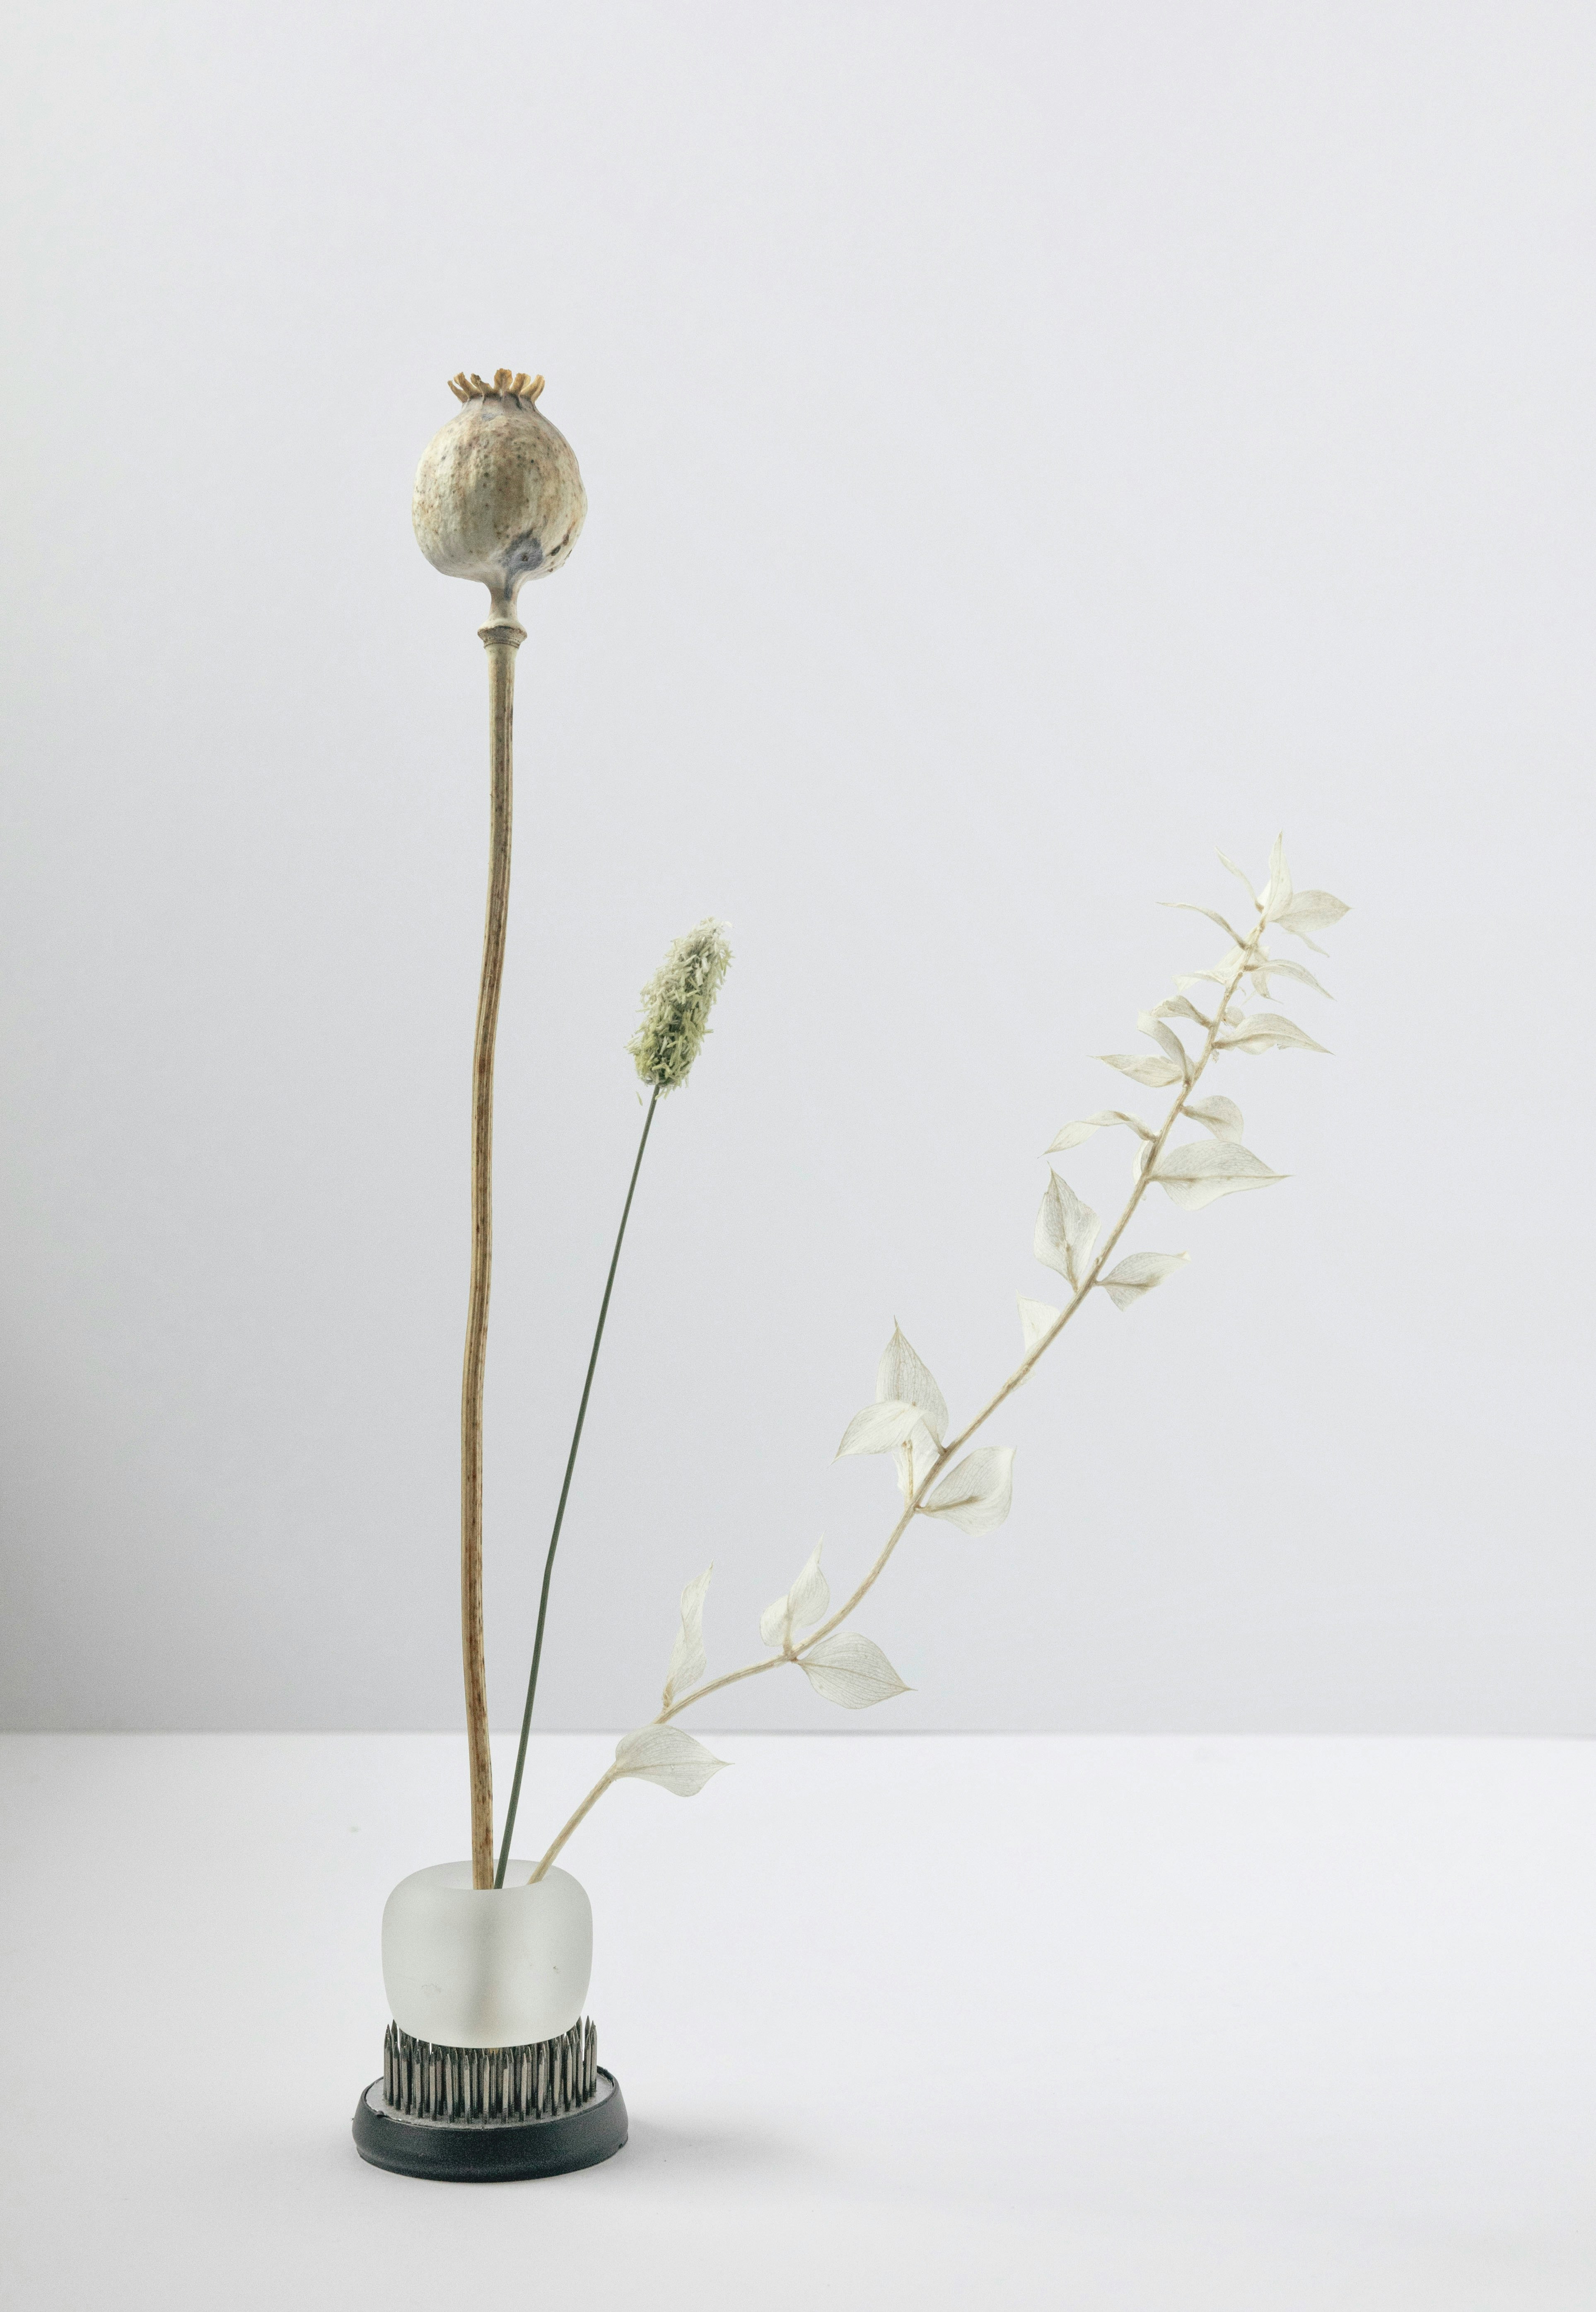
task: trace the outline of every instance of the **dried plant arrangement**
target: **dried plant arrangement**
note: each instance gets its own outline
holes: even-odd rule
[[[878,1362],[874,1398],[848,1422],[836,1455],[893,1455],[901,1509],[867,1573],[834,1612],[817,1545],[790,1586],[760,1616],[761,1657],[710,1677],[702,1621],[712,1566],[686,1585],[658,1712],[617,1744],[615,1758],[560,1829],[530,1875],[540,1880],[605,1792],[623,1779],[645,1780],[682,1797],[698,1794],[725,1763],[676,1722],[684,1712],[735,1683],[793,1666],[824,1699],[849,1709],[864,1709],[907,1690],[879,1645],[848,1625],[918,1518],[939,1519],[974,1537],[1000,1526],[1010,1510],[1014,1449],[972,1442],[1099,1292],[1121,1312],[1132,1309],[1190,1258],[1189,1253],[1139,1248],[1114,1257],[1150,1189],[1156,1187],[1184,1214],[1197,1212],[1226,1195],[1269,1187],[1283,1178],[1244,1144],[1243,1110],[1229,1096],[1199,1092],[1223,1059],[1281,1051],[1323,1053],[1327,1047],[1269,1005],[1277,979],[1328,994],[1305,964],[1269,951],[1265,934],[1286,933],[1321,953],[1313,934],[1331,928],[1347,908],[1323,889],[1295,890],[1278,838],[1266,886],[1256,892],[1243,869],[1219,854],[1248,894],[1250,915],[1238,927],[1214,907],[1167,902],[1210,920],[1231,943],[1217,962],[1176,977],[1175,993],[1138,1014],[1137,1028],[1156,1050],[1097,1055],[1139,1087],[1172,1095],[1160,1121],[1116,1108],[1062,1126],[1044,1152],[1064,1156],[1102,1129],[1124,1128],[1135,1140],[1130,1190],[1108,1229],[1051,1165],[1033,1237],[1034,1257],[1064,1281],[1062,1302],[1019,1298],[1022,1355],[983,1405],[956,1430],[934,1376],[897,1327]],[[1218,990],[1206,1012],[1193,996],[1208,985]],[[1199,1127],[1196,1136],[1175,1136],[1185,1124]]]
[[[837,1454],[892,1457],[900,1507],[868,1572],[834,1610],[818,1546],[759,1620],[760,1656],[710,1677],[703,1617],[712,1567],[685,1584],[658,1711],[617,1743],[614,1758],[536,1861],[511,1852],[547,1625],[553,1575],[628,1222],[659,1101],[688,1081],[730,959],[724,925],[707,919],[674,944],[643,996],[643,1021],[629,1047],[648,1097],[546,1550],[518,1755],[501,1845],[495,1860],[483,1609],[483,1408],[492,1257],[493,1065],[509,907],[515,656],[526,636],[515,607],[522,586],[564,565],[580,533],[588,503],[572,449],[537,407],[543,378],[505,369],[449,381],[459,408],[428,445],[416,477],[412,510],[418,543],[436,569],[488,587],[489,792],[488,896],[472,1077],[470,1276],[461,1403],[461,1627],[471,1808],[471,1856],[414,1871],[391,1892],[382,1920],[382,1966],[391,2014],[382,2070],[356,2106],[353,2137],[364,2159],[406,2175],[480,2181],[567,2172],[612,2157],[627,2141],[626,2106],[584,2010],[591,1968],[593,1917],[585,1890],[557,1861],[585,1817],[618,1781],[644,1780],[683,1798],[699,1793],[725,1764],[676,1721],[690,1709],[744,1680],[792,1667],[824,1700],[857,1711],[906,1691],[885,1652],[851,1621],[920,1517],[982,1536],[1003,1523],[1011,1504],[1014,1449],[973,1441],[1096,1295],[1129,1311],[1189,1259],[1187,1252],[1121,1247],[1153,1187],[1185,1213],[1282,1178],[1243,1143],[1242,1109],[1209,1082],[1226,1059],[1325,1047],[1270,1006],[1276,980],[1324,992],[1307,967],[1265,946],[1277,933],[1315,943],[1347,911],[1329,892],[1295,889],[1279,840],[1261,891],[1227,858],[1249,900],[1238,924],[1213,907],[1195,906],[1229,941],[1219,960],[1176,978],[1175,992],[1137,1016],[1150,1050],[1098,1055],[1146,1091],[1170,1095],[1161,1118],[1111,1108],[1063,1126],[1045,1153],[1064,1157],[1101,1129],[1124,1129],[1135,1142],[1129,1192],[1107,1228],[1051,1164],[1033,1239],[1035,1257],[1062,1281],[1060,1298],[1018,1300],[1023,1349],[1014,1367],[968,1419],[955,1426],[933,1374],[896,1327],[877,1366],[874,1397],[847,1423]]]

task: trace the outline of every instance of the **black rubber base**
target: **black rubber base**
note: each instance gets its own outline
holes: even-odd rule
[[[595,2165],[615,2155],[627,2141],[628,2120],[624,2097],[613,2075],[600,2066],[595,2098],[579,2109],[541,2119],[502,2124],[440,2122],[401,2116],[385,2106],[381,2079],[373,2081],[360,2100],[353,2120],[353,2140],[362,2159],[392,2172],[434,2180],[467,2182],[498,2182],[564,2174]]]

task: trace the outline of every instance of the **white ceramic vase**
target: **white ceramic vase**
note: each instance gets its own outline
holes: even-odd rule
[[[392,2016],[403,2032],[442,2046],[471,2048],[518,2046],[560,2036],[581,2018],[591,1975],[591,1905],[579,1880],[554,1868],[536,1884],[528,1883],[532,1863],[511,1861],[501,1890],[475,1890],[469,1861],[424,1868],[402,1880],[388,1897],[382,1922],[382,1972]]]

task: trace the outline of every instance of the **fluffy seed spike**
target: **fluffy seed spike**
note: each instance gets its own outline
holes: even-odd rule
[[[634,1059],[640,1079],[665,1093],[685,1083],[708,1031],[707,1020],[732,958],[724,924],[708,917],[671,945],[659,968],[642,993],[643,1020],[627,1048]]]

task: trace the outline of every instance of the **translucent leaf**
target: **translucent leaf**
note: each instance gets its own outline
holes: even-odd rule
[[[681,1597],[681,1624],[674,1646],[662,1699],[664,1707],[668,1709],[678,1695],[691,1690],[705,1675],[707,1660],[702,1633],[702,1619],[705,1598],[713,1570],[712,1564],[698,1578],[685,1586]]]
[[[1181,1070],[1182,1076],[1186,1073],[1188,1056],[1181,1041],[1161,1018],[1152,1012],[1143,1012],[1138,1014],[1138,1029],[1153,1038]]]
[[[859,1633],[837,1632],[819,1641],[812,1650],[800,1656],[800,1664],[815,1691],[824,1698],[850,1709],[864,1708],[909,1691],[878,1646]]]
[[[1154,1008],[1151,1016],[1156,1019],[1162,1017],[1178,1017],[1190,1020],[1206,1030],[1212,1025],[1211,1019],[1198,1009],[1182,994],[1173,997],[1165,999]]]
[[[1217,1095],[1200,1102],[1188,1102],[1182,1111],[1184,1115],[1204,1125],[1219,1140],[1239,1142],[1243,1131],[1243,1113],[1235,1102],[1225,1096]]]
[[[922,1422],[917,1425],[895,1456],[899,1488],[907,1501],[928,1472],[940,1451],[940,1442]]]
[[[1323,986],[1308,968],[1293,960],[1267,958],[1250,975],[1259,993],[1267,999],[1269,992],[1266,983],[1270,976],[1284,976],[1295,982],[1304,985],[1332,1001],[1330,992]]]
[[[1061,1314],[1061,1309],[1051,1304],[1017,1295],[1018,1307],[1022,1324],[1025,1351],[1028,1353],[1039,1339],[1051,1330]]]
[[[849,1423],[834,1458],[853,1454],[887,1452],[903,1442],[922,1415],[919,1406],[894,1399],[865,1406]]]
[[[1260,904],[1258,897],[1253,889],[1250,877],[1241,865],[1221,849],[1216,854],[1224,866],[1241,881],[1254,906]]]
[[[824,1616],[830,1603],[829,1586],[820,1568],[824,1541],[818,1543],[788,1592],[767,1607],[760,1617],[760,1634],[763,1643],[784,1651],[794,1633],[815,1625]]]
[[[1081,1144],[1101,1128],[1119,1125],[1125,1125],[1146,1141],[1156,1137],[1154,1131],[1140,1119],[1125,1111],[1100,1111],[1091,1117],[1062,1127],[1044,1153],[1065,1152]]]
[[[816,1545],[789,1593],[792,1629],[801,1630],[811,1626],[823,1618],[829,1607],[830,1599],[829,1587],[820,1565],[824,1542]]]
[[[1283,929],[1293,933],[1313,948],[1316,943],[1308,934],[1330,928],[1348,911],[1347,905],[1330,893],[1321,890],[1310,890],[1295,894],[1288,906],[1275,919]]]
[[[677,1726],[646,1726],[623,1738],[615,1748],[616,1776],[645,1780],[682,1797],[696,1795],[712,1776],[728,1763],[717,1758],[702,1744]]]
[[[1100,1228],[1099,1217],[1077,1197],[1068,1183],[1055,1171],[1050,1171],[1050,1180],[1038,1216],[1033,1239],[1034,1257],[1077,1285]]]
[[[1170,1254],[1142,1252],[1127,1257],[1098,1281],[1119,1309],[1130,1307],[1190,1257],[1188,1253]]]
[[[941,1477],[921,1505],[927,1514],[948,1519],[967,1534],[978,1536],[994,1528],[1007,1518],[1011,1503],[1013,1449],[980,1448],[971,1453]]]
[[[1213,1140],[1164,1148],[1152,1176],[1181,1210],[1195,1211],[1228,1194],[1268,1186],[1282,1178],[1243,1146],[1223,1141]]]
[[[1167,1058],[1129,1055],[1096,1055],[1100,1059],[1143,1085],[1152,1088],[1164,1088],[1183,1082],[1185,1071],[1180,1064]]]
[[[1283,835],[1277,836],[1272,851],[1269,880],[1261,902],[1267,921],[1278,919],[1292,902],[1293,888],[1285,856]]]
[[[1239,950],[1243,939],[1227,920],[1212,909],[1192,903],[1165,902],[1160,904],[1176,910],[1198,913],[1212,922],[1225,933]]]
[[[933,1377],[895,1324],[894,1336],[877,1364],[876,1396],[878,1402],[904,1402],[919,1407],[931,1433],[939,1441],[947,1424],[947,1406]]]
[[[1272,1049],[1301,1048],[1323,1053],[1328,1049],[1279,1013],[1259,1013],[1242,1018],[1232,1031],[1217,1038],[1217,1049],[1259,1053]]]

